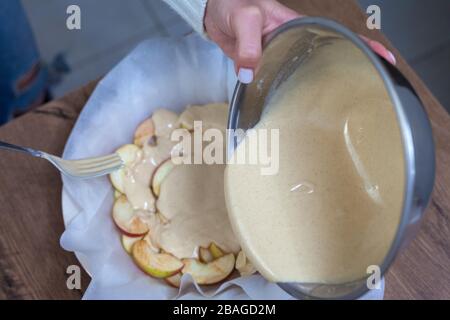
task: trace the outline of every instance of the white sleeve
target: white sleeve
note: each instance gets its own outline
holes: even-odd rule
[[[206,10],[207,0],[163,0],[173,9],[187,22],[193,27],[193,29],[204,37],[208,37],[207,36],[204,26],[204,18]]]

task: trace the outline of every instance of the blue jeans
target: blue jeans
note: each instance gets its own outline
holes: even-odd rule
[[[34,102],[45,94],[47,79],[47,73],[41,62],[38,50],[28,20],[19,0],[0,0],[0,125],[11,119],[14,113],[23,111]]]

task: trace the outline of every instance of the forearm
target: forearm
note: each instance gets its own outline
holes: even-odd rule
[[[204,26],[204,18],[206,10],[207,0],[163,0],[190,24],[196,32],[200,33],[202,36],[206,37],[206,34]]]

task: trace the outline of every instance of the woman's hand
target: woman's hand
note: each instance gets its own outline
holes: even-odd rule
[[[221,47],[224,53],[234,60],[239,80],[244,83],[252,83],[256,69],[257,71],[262,54],[262,39],[279,26],[291,20],[301,16],[296,12],[286,7],[275,0],[208,0],[204,23],[208,36]],[[378,42],[363,38],[372,48],[376,52],[395,65],[395,58],[385,47]]]
[[[299,14],[274,0],[208,0],[205,18],[205,25],[208,36],[221,47],[225,54],[234,60],[237,73],[240,81],[244,83],[249,83],[253,81],[254,73],[257,69],[262,55],[262,38],[282,24],[288,21],[299,17]]]

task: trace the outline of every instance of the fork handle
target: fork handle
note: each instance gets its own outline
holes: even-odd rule
[[[0,149],[15,151],[28,154],[31,155],[35,157],[43,157],[43,153],[41,151],[35,150],[31,148],[23,147],[0,141]]]

